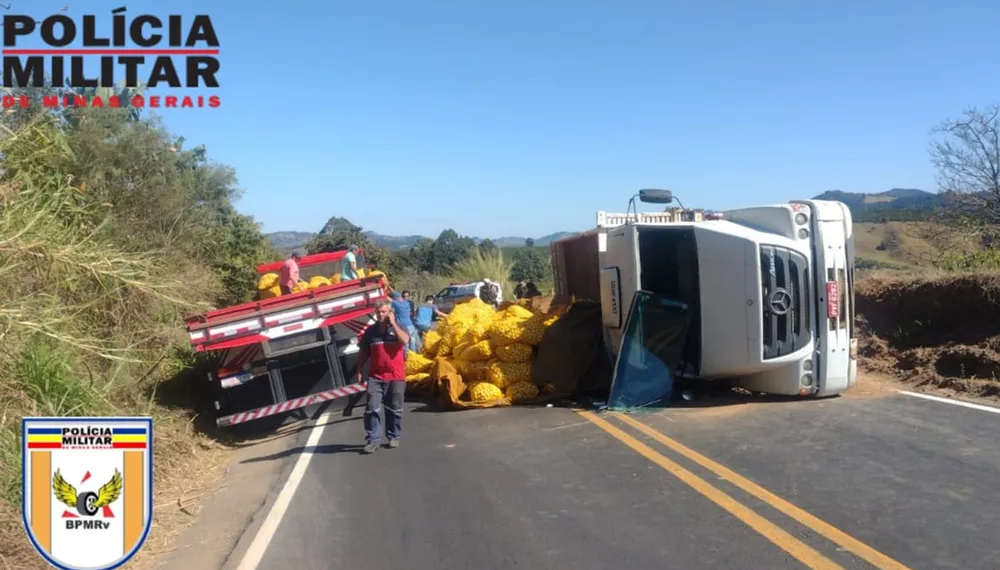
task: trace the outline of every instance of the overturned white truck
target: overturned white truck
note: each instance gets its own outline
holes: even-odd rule
[[[750,391],[780,395],[825,396],[842,393],[855,384],[857,377],[857,345],[854,336],[854,257],[851,214],[846,205],[836,201],[802,200],[779,205],[754,207],[723,212],[705,220],[691,211],[678,222],[676,212],[620,214],[597,212],[597,229],[554,242],[551,247],[556,296],[600,300],[607,348],[615,362],[615,384],[624,367],[639,375],[677,378],[685,381],[727,379]],[[670,191],[642,191],[638,196],[644,202],[671,203]]]

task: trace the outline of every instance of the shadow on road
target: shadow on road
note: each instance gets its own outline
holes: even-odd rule
[[[354,453],[361,454],[364,448],[364,444],[325,444],[310,448],[305,446],[300,446],[269,455],[247,459],[240,462],[242,464],[258,463],[259,462],[279,460],[295,455],[307,453],[327,455],[343,453]]]

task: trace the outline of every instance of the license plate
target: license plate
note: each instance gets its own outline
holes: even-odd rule
[[[830,281],[826,283],[827,309],[828,318],[839,318],[839,284],[835,281]]]
[[[253,376],[248,371],[237,375],[224,378],[220,380],[221,388],[231,388],[242,384],[252,379]]]

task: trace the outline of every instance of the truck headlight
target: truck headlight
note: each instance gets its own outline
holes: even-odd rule
[[[813,376],[809,373],[802,375],[801,380],[800,378],[801,385],[806,386],[812,386],[813,380]]]
[[[800,212],[795,215],[795,220],[796,224],[801,225],[807,224],[808,218],[805,214]]]
[[[809,236],[809,230],[805,228],[800,228],[797,233],[799,239],[807,239]]]

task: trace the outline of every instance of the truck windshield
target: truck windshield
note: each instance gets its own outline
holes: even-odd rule
[[[615,368],[608,405],[611,409],[622,410],[644,407],[663,407],[668,405],[673,395],[674,377],[685,346],[690,320],[689,305],[671,300],[661,295],[645,291],[640,291],[635,294],[627,319],[621,348]]]

